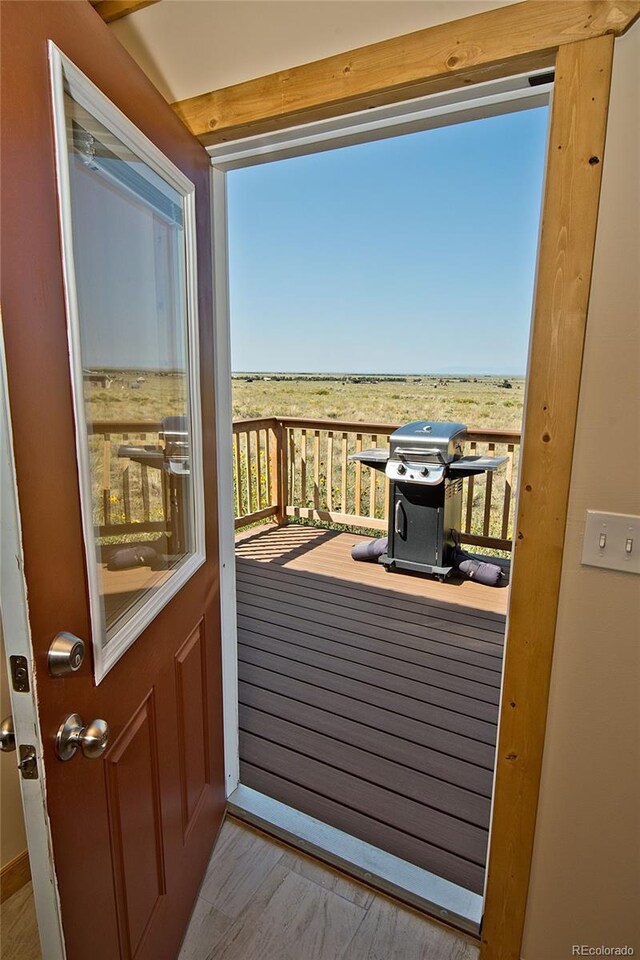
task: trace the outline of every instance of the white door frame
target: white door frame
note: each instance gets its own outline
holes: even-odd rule
[[[212,206],[216,397],[216,430],[217,434],[223,701],[225,764],[227,799],[236,791],[230,806],[242,808],[256,822],[268,823],[277,832],[290,838],[304,835],[300,814],[283,806],[271,816],[261,816],[261,809],[275,810],[278,805],[239,783],[238,686],[234,506],[233,491],[231,341],[228,272],[227,172],[245,167],[502,114],[550,104],[553,86],[553,71],[542,70],[476,85],[470,89],[456,90],[260,135],[208,147],[212,166]],[[435,913],[444,916],[459,907],[458,924],[478,933],[482,899],[469,905],[466,890],[452,897],[453,907],[437,909],[442,880],[433,876],[434,896],[420,896],[423,905],[436,903]],[[335,863],[337,858],[320,825],[307,824],[307,836],[302,842]],[[398,882],[396,889],[407,888]]]
[[[51,832],[46,803],[46,786],[42,739],[37,704],[37,691],[25,580],[18,496],[14,460],[2,322],[0,315],[0,607],[12,712],[17,746],[15,756],[18,763],[18,752],[20,744],[32,744],[36,749],[38,778],[33,780],[20,779],[20,783],[31,874],[43,960],[62,960],[66,957],[55,869],[53,860]],[[10,656],[23,656],[27,659],[29,676],[29,693],[18,693],[11,686]]]
[[[214,351],[218,506],[220,589],[223,725],[226,797],[233,793],[239,782],[238,675],[238,650],[237,646],[234,501],[232,446],[232,411],[230,321],[228,284],[228,239],[226,173],[212,165],[211,189],[214,310]]]

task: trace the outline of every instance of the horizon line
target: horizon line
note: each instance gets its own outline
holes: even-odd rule
[[[377,377],[414,377],[418,378],[427,377],[449,378],[466,377],[509,377],[526,378],[526,372],[494,371],[466,371],[462,370],[454,372],[439,371],[431,372],[418,372],[398,371],[394,372],[360,371],[335,371],[331,370],[317,371],[291,370],[232,370],[231,375],[249,375],[254,374],[258,375],[315,376],[349,376],[360,377],[364,376]]]

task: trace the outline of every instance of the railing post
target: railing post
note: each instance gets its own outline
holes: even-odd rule
[[[274,518],[278,525],[284,525],[288,522],[286,516],[287,494],[287,463],[286,430],[281,421],[277,420],[271,432],[270,443],[270,452],[272,487],[270,493],[271,501],[277,508]]]

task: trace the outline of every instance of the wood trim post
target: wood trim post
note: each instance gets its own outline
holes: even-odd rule
[[[514,576],[510,601],[497,755],[497,764],[480,960],[520,960],[533,846],[544,740],[585,332],[594,250],[606,130],[614,40],[612,35],[561,46],[557,56],[535,301],[515,533]]]
[[[277,421],[272,428],[270,456],[271,460],[271,473],[273,488],[271,495],[276,507],[275,520],[279,525],[284,525],[288,522],[286,517],[287,495],[287,463],[286,430],[281,422]]]
[[[91,4],[106,24],[127,16],[154,4],[160,0],[90,0]]]

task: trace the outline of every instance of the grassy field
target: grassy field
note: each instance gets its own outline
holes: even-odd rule
[[[186,377],[182,372],[160,372],[132,370],[105,371],[96,370],[91,372],[104,376],[109,386],[85,382],[84,393],[88,420],[124,421],[131,420],[159,420],[169,415],[178,415],[186,413]]]
[[[524,378],[495,376],[407,377],[315,374],[235,373],[232,384],[233,418],[240,419],[273,416],[283,416],[391,423],[423,419],[461,422],[475,428],[520,429],[524,395]],[[99,420],[161,419],[164,415],[185,413],[185,380],[182,374],[131,371],[110,372],[110,387],[86,385],[85,394],[89,418]]]
[[[236,373],[232,379],[233,420],[280,416],[389,424],[421,419],[458,421],[472,428],[521,429],[525,378],[489,376],[383,376],[262,373]],[[117,454],[121,442],[140,442],[138,435],[125,438],[123,428],[114,429],[106,446],[101,437],[93,437],[90,444],[92,467],[95,524],[161,521],[164,514],[160,471],[144,469]],[[185,376],[174,372],[123,371],[91,371],[106,376],[106,383],[85,382],[85,397],[89,419],[116,422],[136,420],[161,420],[164,416],[186,412]],[[242,490],[246,488],[250,478],[266,492],[266,449],[263,456],[259,482],[254,452],[249,451],[243,438],[240,468]],[[349,465],[344,512],[367,515],[369,490],[368,469],[365,473],[359,507],[355,501],[355,465]],[[291,476],[290,486],[303,506],[313,507],[314,449],[309,440],[305,468],[308,485],[304,496],[300,490],[301,475]],[[504,469],[495,477],[491,511],[491,535],[501,537],[501,512],[505,480]],[[481,533],[485,481],[479,478],[474,489],[473,532]],[[341,446],[337,440],[333,452],[332,494],[334,503],[341,502],[340,462]],[[326,430],[318,475],[318,492],[323,505],[327,499]],[[382,488],[373,515],[383,517]],[[292,437],[299,458],[301,433],[295,430]],[[157,444],[157,433],[152,432],[143,442]],[[349,453],[355,442],[355,434],[349,437]],[[365,446],[376,440],[364,437]],[[517,469],[518,451],[516,447],[514,465]]]
[[[453,376],[449,377],[365,377],[339,378],[335,375],[299,375],[241,373],[233,376],[233,419],[273,416],[288,416],[388,423],[402,423],[418,419],[461,422],[475,428],[519,429],[521,425],[525,382],[523,378]]]

